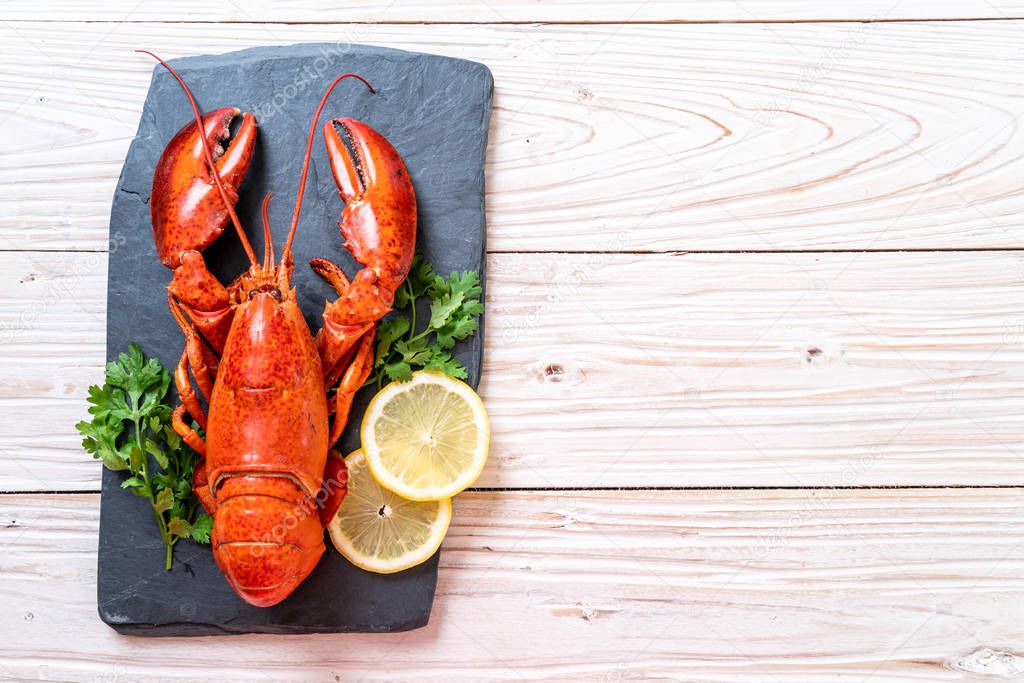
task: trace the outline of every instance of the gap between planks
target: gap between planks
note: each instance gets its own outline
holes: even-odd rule
[[[1024,252],[1024,247],[953,247],[945,248],[930,248],[826,249],[726,249],[639,249],[615,251],[604,250],[570,249],[540,250],[531,251],[496,249],[487,249],[485,253],[489,255],[507,255],[514,256],[537,255],[644,255],[665,256],[750,254],[778,255],[791,254],[912,254],[947,253]],[[44,246],[30,246],[24,249],[0,247],[0,254],[13,253],[70,254],[109,253],[108,249],[70,248],[58,248],[48,249]]]
[[[783,491],[819,491],[824,490],[857,492],[886,491],[977,490],[989,490],[1016,489],[1024,491],[1024,484],[971,484],[957,485],[902,485],[826,486],[817,485],[801,486],[641,486],[553,487],[536,488],[526,487],[491,487],[469,488],[460,493],[521,493],[538,494],[588,492],[674,492],[747,491],[760,492]],[[0,491],[0,496],[53,495],[98,495],[100,489],[81,489],[79,490],[10,490]]]
[[[160,21],[148,19],[101,20],[85,20],[36,18],[26,19],[5,19],[3,23],[65,23],[70,22],[94,25],[148,24],[155,25],[209,25],[234,24],[272,26],[321,26],[344,25],[399,26],[470,26],[485,25],[508,26],[582,26],[649,26],[672,25],[698,26],[703,25],[766,25],[809,24],[888,24],[905,23],[1021,21],[1024,15],[1016,16],[966,17],[862,18],[786,19],[703,19],[693,20],[679,19],[645,20],[493,20],[467,21],[363,20],[292,21],[280,20],[229,19],[223,20],[166,20]]]

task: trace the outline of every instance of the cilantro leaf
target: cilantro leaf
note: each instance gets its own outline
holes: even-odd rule
[[[163,488],[157,495],[154,501],[154,510],[159,513],[162,513],[170,510],[173,503],[173,493],[171,489]]]
[[[484,308],[482,303],[478,300],[467,300],[462,304],[461,313],[465,316],[475,318],[479,317],[483,312]]]
[[[191,528],[190,535],[192,539],[199,543],[206,544],[210,543],[210,534],[212,530],[213,522],[212,518],[208,514],[203,513],[192,523]]]
[[[415,296],[411,289],[411,285],[407,279],[395,292],[394,299],[394,307],[397,309],[403,309],[409,306],[411,302],[415,300]]]
[[[393,344],[405,334],[409,330],[411,323],[409,319],[403,316],[396,316],[383,321],[378,327],[376,341],[376,363],[378,367],[390,352]]]
[[[95,417],[91,422],[81,421],[75,426],[84,437],[83,448],[95,458],[101,460],[106,467],[115,471],[129,470],[128,456],[123,450],[118,448],[117,441],[123,430],[122,421],[105,416],[101,417]]]
[[[397,381],[401,382],[410,380],[412,376],[412,369],[409,363],[402,361],[397,361],[384,364],[384,371],[389,379],[393,381]]]
[[[465,368],[460,362],[453,358],[449,352],[442,349],[436,348],[428,360],[423,367],[429,370],[437,370],[456,378],[464,380],[468,376]]]
[[[188,521],[180,517],[172,517],[167,526],[168,531],[171,535],[179,538],[184,537],[190,537],[192,530],[191,526]]]
[[[430,358],[431,352],[425,338],[411,340],[401,340],[395,344],[395,350],[401,357],[404,362],[410,365],[418,365],[422,366],[424,362]]]
[[[171,375],[155,358],[147,359],[136,344],[131,344],[128,350],[105,367],[105,384],[89,387],[87,399],[91,420],[80,421],[75,427],[83,437],[83,449],[109,469],[127,474],[120,487],[150,501],[159,531],[166,547],[166,568],[170,570],[174,543],[188,536],[200,542],[204,531],[195,532],[191,521],[200,505],[192,490],[192,477],[198,456],[171,427],[173,409],[164,400],[170,387]]]
[[[455,292],[445,295],[438,299],[433,300],[430,306],[431,315],[429,326],[430,330],[436,330],[440,329],[449,322],[458,311],[464,300],[464,294],[461,292]]]
[[[418,296],[429,294],[433,298],[439,295],[431,290],[443,285],[444,280],[435,272],[431,264],[418,252],[414,258],[413,264],[410,270],[410,280],[414,293]]]
[[[457,292],[462,293],[465,299],[471,299],[478,298],[482,293],[482,289],[480,284],[479,275],[476,271],[463,271],[461,274],[454,272],[449,276],[448,283],[449,290],[454,293]]]
[[[107,384],[122,390],[130,400],[130,404],[136,417],[147,417],[165,396],[170,384],[170,373],[162,367],[156,358],[145,359],[138,345],[131,343],[127,353],[121,353],[116,361],[109,363],[106,368]]]
[[[454,346],[456,341],[461,341],[466,339],[476,332],[478,327],[478,320],[474,317],[462,317],[451,321],[440,328],[436,330],[436,338],[439,346],[443,349],[450,349]]]
[[[437,370],[459,379],[467,379],[466,368],[452,356],[451,351],[458,342],[468,339],[479,330],[479,318],[483,311],[481,281],[476,271],[451,272],[447,278],[439,275],[422,255],[417,253],[411,265],[408,276],[396,292],[394,302],[395,314],[381,323],[377,331],[376,354],[374,365],[375,373],[366,383],[382,384],[384,380],[405,381],[411,378],[413,370],[420,368]],[[417,305],[425,296],[429,301],[429,318],[425,324],[417,321]]]

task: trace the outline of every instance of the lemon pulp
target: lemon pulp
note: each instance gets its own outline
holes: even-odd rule
[[[438,372],[418,371],[409,382],[393,382],[375,396],[365,414],[361,431],[363,449],[371,471],[380,484],[408,499],[420,501],[450,498],[473,483],[482,470],[487,458],[490,432],[488,418],[480,397],[465,383]]]
[[[345,459],[348,470],[348,491],[338,512],[328,527],[332,541],[340,553],[355,565],[367,570],[380,573],[393,573],[417,565],[430,558],[440,545],[448,529],[452,515],[451,501],[447,499],[427,502],[417,502],[405,499],[391,491],[380,486],[368,470],[366,459],[361,451],[355,451]]]

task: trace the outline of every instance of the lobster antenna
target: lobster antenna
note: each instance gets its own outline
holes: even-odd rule
[[[261,212],[265,245],[264,252],[264,261],[263,270],[268,271],[273,267],[273,263],[275,259],[274,252],[274,248],[271,231],[269,226],[268,207],[272,192],[267,192],[262,203]]]
[[[205,134],[205,127],[196,101],[191,91],[180,75],[164,60],[152,52],[144,49],[138,49],[134,52],[147,54],[159,62],[177,81],[184,91],[192,108],[197,126],[200,132],[200,139],[205,158],[211,170],[212,175],[244,250],[252,266],[257,265],[256,257],[234,209],[233,204],[229,199],[223,185]]]
[[[289,233],[283,249],[282,264],[290,263],[292,259],[291,249],[301,209],[310,162],[312,146],[316,130],[316,125],[329,96],[337,84],[349,77],[355,78],[362,82],[373,94],[377,91],[362,77],[353,73],[346,73],[339,76],[329,85],[320,102],[311,122],[297,196]]]

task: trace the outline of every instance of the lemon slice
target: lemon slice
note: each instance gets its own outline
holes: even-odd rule
[[[380,486],[369,472],[363,452],[356,450],[345,459],[348,470],[348,491],[334,519],[329,523],[328,528],[333,544],[344,557],[360,568],[377,573],[393,573],[418,565],[431,557],[439,547],[448,529],[452,516],[452,507],[449,499],[426,502],[409,501]]]
[[[423,501],[450,498],[472,484],[482,471],[487,458],[490,432],[487,414],[480,397],[465,383],[436,371],[417,371],[408,382],[391,382],[374,397],[366,410],[361,428],[362,448],[373,475],[381,485],[410,500]]]

